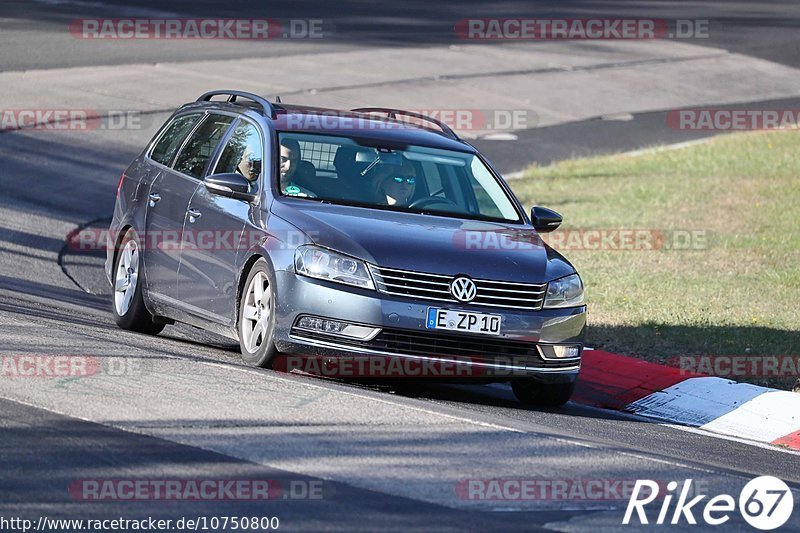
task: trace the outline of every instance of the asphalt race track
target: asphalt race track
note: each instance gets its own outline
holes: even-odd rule
[[[115,518],[226,516],[277,516],[282,528],[293,530],[502,530],[618,531],[627,500],[578,500],[472,499],[461,490],[472,480],[532,479],[617,481],[649,478],[663,483],[693,479],[710,494],[738,494],[745,482],[761,474],[780,477],[800,496],[800,454],[574,404],[552,410],[521,407],[507,386],[452,385],[419,383],[361,384],[248,368],[241,364],[236,344],[186,325],[169,326],[155,338],[123,331],[113,323],[109,288],[102,274],[103,254],[76,251],[65,245],[65,236],[78,226],[104,227],[110,218],[118,176],[169,114],[162,111],[146,115],[151,122],[141,129],[85,132],[0,131],[0,351],[6,355],[75,355],[96,359],[105,371],[88,378],[0,378],[0,517]],[[78,54],[51,28],[87,12],[100,17],[138,9],[192,16],[218,14],[218,2],[195,2],[189,9],[176,2],[40,2],[7,2],[1,7],[0,71],[77,67],[159,61],[240,58],[263,54],[316,53],[324,46],[287,43],[263,50],[236,43],[175,49],[156,46],[94,48]],[[646,143],[681,141],[653,133],[652,121],[663,121],[663,111],[654,110],[624,122],[593,120],[519,132],[520,142],[531,148],[523,159],[510,143],[477,141],[502,168],[517,169],[523,160],[551,161],[568,155],[634,149]],[[339,39],[323,47],[341,52],[378,44],[438,44],[438,22],[453,6],[412,1],[382,9],[364,2],[343,15],[329,2],[310,2],[305,15],[335,20]],[[689,19],[721,8],[727,15],[717,20],[729,30],[710,44],[794,67],[798,65],[798,10],[793,4],[750,1],[726,10],[720,2],[674,2],[673,8]],[[277,501],[83,501],[69,490],[79,480],[126,479],[267,479],[289,488]],[[547,2],[536,6],[541,12],[646,13],[667,17],[665,3],[643,2]],[[517,8],[508,1],[491,8],[479,1],[473,8],[482,16],[500,16]],[[255,3],[227,1],[225,17],[253,15]],[[297,16],[298,4],[276,4],[276,17]],[[736,514],[725,531],[752,530]],[[785,530],[800,530],[797,511]],[[364,29],[363,21],[377,18],[383,23]],[[719,530],[698,524],[693,531]]]

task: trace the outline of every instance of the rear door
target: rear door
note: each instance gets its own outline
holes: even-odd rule
[[[149,294],[177,297],[176,279],[179,261],[179,240],[188,203],[197,186],[197,182],[175,176],[170,169],[179,150],[189,135],[198,125],[204,117],[204,113],[195,112],[175,117],[154,145],[148,157],[152,164],[154,176],[146,193],[148,194],[145,218],[145,232],[139,237],[142,241],[145,275]]]
[[[184,142],[171,168],[165,169],[157,186],[168,191],[171,202],[165,210],[170,219],[170,224],[177,226],[177,233],[166,235],[162,242],[162,247],[169,251],[160,255],[168,262],[163,267],[163,271],[171,276],[167,292],[158,294],[153,298],[182,308],[186,308],[178,293],[183,235],[186,229],[190,201],[200,186],[219,144],[236,118],[232,115],[213,112],[207,113]],[[167,197],[162,194],[162,202]]]
[[[189,305],[196,314],[227,326],[233,326],[235,321],[237,256],[242,245],[242,234],[251,209],[258,209],[248,202],[213,194],[204,186],[200,186],[191,200],[183,237],[179,282],[179,298]],[[235,172],[244,175],[251,183],[251,191],[261,190],[263,183],[262,172],[265,148],[263,134],[255,123],[242,118],[234,125],[221,150],[213,167],[209,169],[208,175]]]

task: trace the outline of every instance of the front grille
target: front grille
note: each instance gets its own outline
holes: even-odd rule
[[[374,339],[367,341],[337,337],[321,333],[297,330],[293,328],[292,332],[294,336],[344,345],[357,346],[361,348],[394,354],[428,357],[452,357],[469,358],[476,362],[487,363],[498,362],[505,364],[523,365],[532,368],[556,369],[573,367],[579,364],[580,359],[556,360],[544,360],[539,354],[534,343],[476,336],[454,335],[424,330],[408,330],[392,328],[384,328]]]
[[[387,294],[465,304],[454,298],[450,292],[450,284],[456,276],[417,272],[370,265],[369,267],[379,291]],[[530,310],[541,310],[547,285],[500,281],[473,279],[477,289],[475,298],[467,304]]]

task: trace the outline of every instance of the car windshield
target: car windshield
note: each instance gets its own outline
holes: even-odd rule
[[[381,145],[379,141],[363,140],[327,135],[292,133],[280,133],[280,191],[282,195],[333,203],[473,219],[512,222],[522,221],[514,204],[496,178],[479,157],[471,153],[417,146]]]

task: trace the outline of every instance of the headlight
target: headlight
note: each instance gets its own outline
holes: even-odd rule
[[[574,307],[584,304],[584,292],[582,282],[578,274],[573,274],[548,283],[546,296],[544,304],[544,308],[555,308]]]
[[[365,263],[357,259],[312,245],[305,245],[297,248],[295,252],[295,267],[298,274],[364,288],[375,290],[373,281]]]

